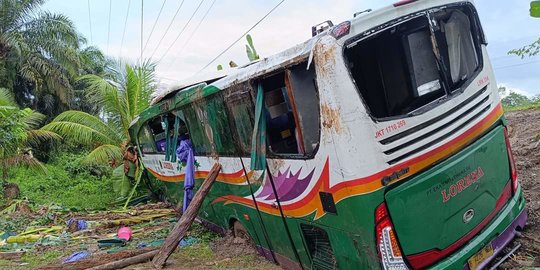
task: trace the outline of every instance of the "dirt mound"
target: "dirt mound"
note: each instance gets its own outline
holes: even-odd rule
[[[518,111],[506,113],[510,128],[510,139],[520,182],[524,191],[529,217],[527,225],[521,237],[515,240],[523,245],[518,252],[502,267],[506,269],[511,269],[534,266],[540,266],[540,240],[537,239],[540,232],[540,152],[540,110],[533,110]]]
[[[225,236],[217,239],[210,245],[213,252],[220,257],[231,258],[238,256],[246,255],[257,254],[254,244],[249,240],[239,237],[235,237],[231,234],[228,234]]]

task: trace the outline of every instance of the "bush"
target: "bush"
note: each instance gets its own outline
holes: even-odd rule
[[[105,166],[93,166],[85,165],[81,162],[87,153],[70,153],[64,152],[51,159],[50,163],[46,165],[48,172],[47,174],[36,174],[36,172],[29,169],[20,168],[11,170],[9,181],[18,184],[21,191],[21,195],[38,205],[47,205],[53,203],[72,208],[97,209],[105,208],[116,199],[115,195],[112,188],[112,182],[110,178],[111,169]]]

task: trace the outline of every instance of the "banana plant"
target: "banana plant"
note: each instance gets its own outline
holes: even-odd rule
[[[253,40],[250,34],[246,35],[247,44],[245,45],[246,49],[246,53],[249,60],[251,62],[258,60],[260,57],[257,53],[254,45]],[[230,61],[229,63],[229,67],[233,68],[238,66],[234,61]],[[220,64],[217,65],[217,70],[219,71],[223,70],[223,66]]]

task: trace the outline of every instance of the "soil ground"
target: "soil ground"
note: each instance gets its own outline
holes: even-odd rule
[[[506,113],[510,128],[510,139],[520,182],[524,192],[529,218],[521,237],[517,238],[510,246],[514,246],[517,243],[522,243],[521,248],[500,268],[507,269],[517,269],[531,267],[540,267],[540,164],[540,110],[536,109],[510,112]]]

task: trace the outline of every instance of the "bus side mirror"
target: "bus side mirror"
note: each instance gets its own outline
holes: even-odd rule
[[[540,0],[535,0],[530,3],[530,16],[533,17],[540,18]]]

